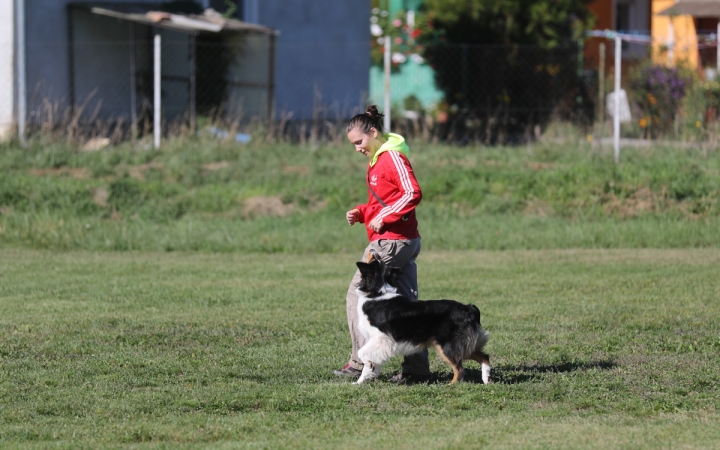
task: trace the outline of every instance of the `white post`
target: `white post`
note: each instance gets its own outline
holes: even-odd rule
[[[18,108],[17,112],[18,128],[18,135],[22,147],[27,146],[26,137],[27,101],[26,72],[26,47],[25,24],[25,0],[18,0],[16,3],[17,53],[17,94]]]
[[[621,78],[621,57],[622,39],[617,33],[615,39],[615,65],[614,96],[613,134],[614,146],[614,159],[616,164],[619,164],[620,146],[620,100]]]
[[[390,36],[385,36],[384,39],[384,112],[384,118],[383,127],[385,132],[389,132],[391,123],[391,104],[390,97],[391,93],[390,90],[391,80],[391,40]]]
[[[154,118],[153,122],[154,132],[154,148],[157,149],[160,147],[161,123],[161,37],[159,31],[156,31],[154,38],[154,101],[153,105],[154,109]]]

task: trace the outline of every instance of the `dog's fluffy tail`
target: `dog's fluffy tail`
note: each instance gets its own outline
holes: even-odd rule
[[[476,340],[475,350],[477,351],[481,351],[488,342],[490,333],[484,330],[480,329],[478,335],[477,342]]]

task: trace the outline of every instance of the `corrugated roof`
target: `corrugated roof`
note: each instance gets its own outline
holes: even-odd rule
[[[663,16],[687,15],[704,18],[715,18],[720,17],[720,0],[680,0],[672,6],[657,14]]]
[[[268,27],[225,18],[213,10],[206,10],[205,14],[186,14],[164,11],[164,6],[161,2],[156,4],[148,3],[72,3],[70,7],[85,9],[95,14],[173,30],[186,33],[199,33],[203,32],[218,33],[224,31],[245,33],[250,34],[255,33],[278,36],[279,32]]]

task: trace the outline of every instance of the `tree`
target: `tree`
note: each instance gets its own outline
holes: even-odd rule
[[[451,113],[448,128],[463,135],[472,134],[487,141],[506,140],[529,134],[529,128],[546,123],[552,116],[590,117],[593,109],[586,96],[581,74],[581,38],[594,19],[586,8],[587,0],[426,0],[424,5],[426,18],[431,21],[434,32],[419,38],[425,46],[424,56],[434,68],[438,87],[444,91],[446,104]]]
[[[589,0],[426,0],[424,6],[436,29],[444,30],[445,41],[452,43],[481,44],[533,45],[550,48],[575,44],[594,19],[586,6]]]

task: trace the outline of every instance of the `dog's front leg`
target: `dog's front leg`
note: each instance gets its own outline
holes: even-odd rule
[[[390,353],[387,347],[388,343],[388,340],[382,336],[374,336],[368,340],[362,348],[358,352],[358,356],[364,364],[363,371],[360,378],[358,379],[357,384],[360,384],[368,379],[377,378],[383,365],[387,360],[386,356]]]
[[[355,384],[361,384],[367,380],[370,379],[375,378],[374,374],[373,365],[372,363],[364,361],[364,365],[363,370],[361,375]]]

